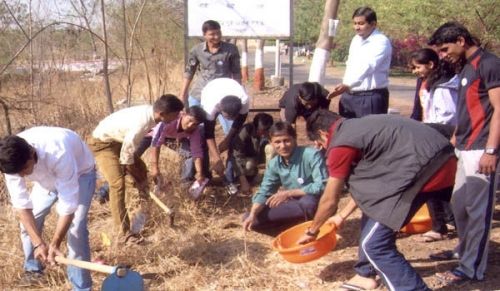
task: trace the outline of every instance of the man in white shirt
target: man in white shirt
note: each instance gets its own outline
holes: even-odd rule
[[[87,217],[95,187],[95,162],[90,150],[76,133],[68,129],[53,127],[35,127],[20,133],[16,136],[8,136],[0,140],[0,169],[5,175],[6,184],[11,198],[12,204],[18,214],[21,225],[21,238],[25,258],[24,265],[26,282],[41,276],[43,268],[41,263],[55,263],[55,255],[62,255],[59,249],[64,237],[67,236],[68,258],[90,261],[89,235],[87,227]],[[73,286],[73,290],[91,290],[92,281],[88,270],[74,267],[68,267],[67,272],[69,280]],[[45,218],[57,200],[56,210],[59,216],[51,242],[45,242],[42,233]],[[33,186],[30,194],[25,180],[31,181]]]
[[[215,163],[213,168],[220,176],[224,176],[224,166],[220,157],[220,153],[229,150],[229,155],[231,155],[231,151],[230,143],[234,136],[238,134],[244,123],[248,114],[250,105],[250,98],[246,93],[243,87],[235,80],[228,78],[219,78],[211,81],[204,87],[201,93],[201,106],[207,114],[207,119],[205,123],[205,136],[210,156]],[[217,148],[215,141],[215,118],[220,115],[222,117],[218,119],[221,124],[225,136]],[[230,182],[227,186],[228,194],[233,195],[237,193],[237,187]]]
[[[371,114],[386,114],[388,109],[389,99],[389,95],[388,86],[389,82],[388,78],[392,51],[391,41],[377,29],[377,19],[375,11],[368,7],[359,7],[353,14],[354,28],[357,34],[352,40],[349,51],[349,55],[346,64],[346,68],[342,84],[335,86],[330,93],[329,98],[342,94],[339,106],[339,113],[344,117],[349,118],[360,117]]]
[[[128,211],[126,205],[126,190],[125,175],[130,175],[135,182],[135,186],[139,191],[140,205],[149,201],[146,165],[135,152],[144,136],[160,121],[169,122],[177,118],[178,113],[183,109],[183,104],[176,96],[168,94],[160,97],[153,105],[143,105],[126,108],[113,113],[101,121],[93,132],[89,145],[94,153],[99,170],[109,184],[110,208],[113,220],[115,231],[119,233],[125,242],[132,242],[139,243],[142,239],[136,230],[132,231]]]

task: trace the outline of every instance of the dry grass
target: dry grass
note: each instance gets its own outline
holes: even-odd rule
[[[89,216],[89,228],[91,239],[92,259],[101,258],[109,264],[128,264],[143,275],[149,290],[314,290],[332,289],[354,274],[352,268],[357,258],[357,239],[359,235],[359,212],[351,218],[340,232],[342,237],[335,251],[310,264],[296,265],[288,263],[270,248],[270,237],[254,233],[244,233],[240,225],[240,217],[250,206],[250,198],[228,197],[216,183],[208,188],[200,201],[194,202],[188,199],[176,178],[180,163],[172,161],[164,149],[161,159],[165,175],[175,183],[173,189],[160,198],[176,212],[175,225],[171,227],[167,216],[156,206],[152,205],[152,213],[146,231],[146,243],[140,246],[106,246],[101,237],[101,233],[107,233],[112,225],[108,206],[93,202]],[[39,124],[59,125],[74,129],[84,135],[90,132],[105,114],[105,110],[100,81],[82,81],[66,80],[68,84],[52,91],[53,103],[42,105],[37,112],[37,124],[29,112],[18,112],[14,114],[16,126]],[[6,202],[5,191],[0,191],[0,261],[0,290],[21,290],[17,283],[23,272],[22,265],[23,260],[19,234],[19,227],[12,209]],[[455,245],[457,240],[428,244],[416,243],[416,236],[399,239],[398,245],[432,288],[440,287],[432,277],[433,272],[450,268],[450,263],[439,263],[427,261],[427,254],[432,251],[447,249]],[[461,290],[491,290],[500,288],[500,279],[494,278],[500,271],[500,236],[497,207],[492,238],[488,281],[484,283],[464,285]],[[47,268],[46,281],[43,285],[26,290],[70,290],[63,267],[56,266]],[[254,107],[274,107],[281,91],[272,90],[262,94],[255,94]],[[147,96],[144,84],[139,77],[135,82],[137,89],[135,96]],[[54,227],[55,215],[51,214],[46,223],[45,236],[51,234]],[[305,144],[304,123],[298,123],[299,143]],[[94,286],[98,289],[105,276],[101,274],[93,273]],[[408,103],[396,100],[393,104],[404,110],[408,111]],[[120,80],[114,79],[113,86],[115,92],[119,92]],[[179,79],[170,79],[172,84],[180,84]],[[178,93],[178,88],[169,88],[170,92]],[[439,290],[455,290],[450,287]]]

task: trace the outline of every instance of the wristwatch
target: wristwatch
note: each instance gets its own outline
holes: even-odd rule
[[[486,148],[484,152],[489,155],[497,155],[498,153],[498,148]]]

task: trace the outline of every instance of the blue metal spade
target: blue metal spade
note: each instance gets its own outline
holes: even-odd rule
[[[69,265],[94,271],[110,274],[103,282],[101,290],[106,291],[144,291],[144,284],[143,279],[139,273],[131,270],[123,266],[112,266],[99,264],[95,263],[56,256],[56,261],[62,264]]]

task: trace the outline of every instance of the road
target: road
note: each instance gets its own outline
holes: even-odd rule
[[[394,77],[390,77],[390,84],[389,86],[390,96],[406,102],[412,102],[414,97],[415,87],[415,79],[411,78]],[[294,79],[294,83],[298,83],[307,81],[309,73],[310,61],[303,57],[294,58],[294,68],[293,73]],[[342,78],[344,69],[343,67],[328,67],[324,84],[326,88],[332,87],[340,82]],[[274,62],[275,55],[271,52],[264,53],[264,70],[266,79],[268,79],[275,74],[275,60]],[[283,77],[288,81],[289,77],[289,60],[288,56],[282,55],[281,57],[282,67],[281,72]],[[250,70],[252,70],[254,61],[254,54],[250,51],[248,58]]]

